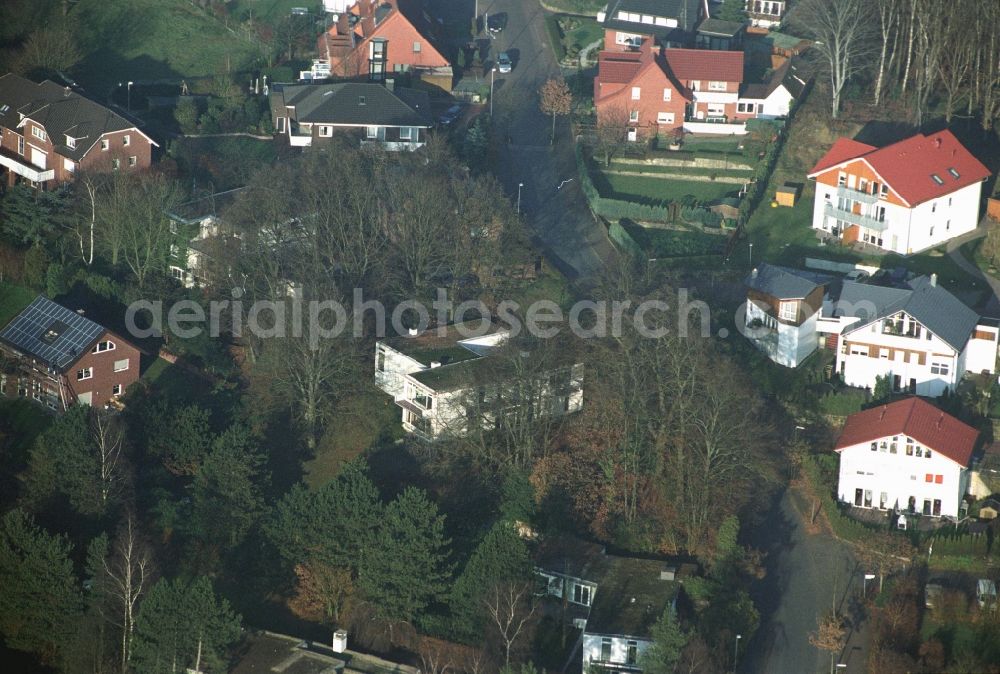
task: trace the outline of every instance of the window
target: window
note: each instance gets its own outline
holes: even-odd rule
[[[374,126],[368,126],[366,130],[368,139],[376,139],[378,136],[378,127]]]
[[[675,124],[675,118],[674,113],[670,112],[659,112],[657,116],[657,123],[662,124]]]
[[[696,80],[692,80],[690,83],[690,87],[692,91],[696,91],[700,90],[700,81]]]
[[[931,458],[932,455],[931,450],[930,451],[929,449],[925,451],[925,457],[927,458]]]
[[[838,172],[838,186],[845,186],[847,181],[847,177],[845,172],[841,171],[842,172]]]
[[[949,173],[953,178],[958,179],[960,176],[959,172],[954,168],[951,167],[947,169]],[[949,205],[950,203],[950,198],[949,200]]]
[[[366,105],[366,97],[364,96],[359,96],[358,98],[358,102],[359,106],[363,106]]]
[[[592,588],[588,586],[574,583],[573,602],[579,604],[590,607]]]
[[[137,164],[137,157],[135,156],[132,156],[128,157],[128,166],[131,167],[135,167]]]
[[[635,665],[637,662],[638,649],[638,645],[637,641],[628,641],[626,649],[626,664],[631,665]]]
[[[887,185],[883,183],[880,187],[880,196],[884,197],[888,195],[888,187]]]
[[[126,134],[127,135],[124,135],[122,139],[122,143],[124,147],[128,147],[130,144],[130,135]]]
[[[639,111],[637,110],[631,110],[629,114],[629,121],[632,122],[638,122],[639,118]]]
[[[708,91],[726,91],[727,87],[727,83],[723,81],[709,81],[708,86]]]
[[[631,100],[640,100],[641,92],[641,87],[632,87],[631,94]]]
[[[116,372],[120,372],[128,370],[130,361],[127,359],[123,359],[115,361],[113,370]]]
[[[18,136],[18,154],[23,156],[24,154],[24,140],[23,136]]]
[[[47,140],[47,135],[45,131],[40,127],[36,126],[32,126],[32,135],[36,138],[42,141]]]
[[[707,106],[707,113],[708,117],[725,117],[725,105],[720,103],[709,103]]]
[[[67,135],[66,138],[66,143],[67,147],[71,149],[75,149],[76,147],[76,139]]]
[[[668,88],[664,88],[663,91],[663,101],[667,102],[671,101],[672,97],[672,89]]]
[[[107,351],[114,350],[116,347],[114,342],[108,341],[102,341],[95,345],[92,350],[92,353],[101,353]]]
[[[113,387],[112,391],[112,395],[116,396],[121,395],[122,389],[121,384],[114,384]]]
[[[878,443],[876,442],[872,442],[870,448],[873,452],[877,450]]]
[[[923,452],[922,447],[918,445],[915,449],[915,456],[917,457],[921,457]]]
[[[795,320],[797,317],[797,302],[792,301],[786,302],[784,301],[780,303],[779,317],[784,320]]]
[[[943,180],[939,175],[935,174],[931,174],[931,179],[938,185],[944,185],[944,181]]]
[[[64,169],[69,172],[75,172],[75,164],[72,160],[68,159],[64,159]]]
[[[931,363],[931,374],[948,375],[949,373],[949,363]]]
[[[934,480],[934,475],[932,474],[925,474],[925,482],[928,483],[932,483]]]
[[[932,213],[935,213],[936,211],[936,202],[933,202],[932,205]]]
[[[414,41],[413,44],[413,52],[416,53],[420,53],[421,51],[421,43],[418,41]]]
[[[328,125],[319,125],[319,137],[332,137],[332,127]]]
[[[934,480],[936,484],[943,484],[943,475],[939,474],[936,474]]]
[[[92,368],[84,368],[77,371],[76,376],[77,380],[80,381],[92,378],[93,377]]]
[[[120,167],[120,159],[117,158],[113,158],[112,161],[111,165],[113,170],[118,170]]]
[[[110,148],[110,143],[108,139],[102,139],[101,142],[101,150],[104,151],[108,151]]]
[[[609,662],[611,658],[612,648],[612,639],[608,637],[603,637],[601,644],[601,655],[600,657],[602,662]]]
[[[286,117],[278,117],[276,121],[277,122],[276,129],[278,133],[284,133],[285,129]]]
[[[413,129],[410,127],[401,127],[399,130],[399,136],[400,140],[404,140],[408,141],[412,139],[413,134],[412,133]]]

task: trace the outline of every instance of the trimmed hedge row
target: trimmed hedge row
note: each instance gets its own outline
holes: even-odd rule
[[[643,221],[654,221],[665,222],[670,220],[670,211],[668,207],[646,205],[633,202],[602,197],[593,183],[581,146],[578,142],[575,149],[576,160],[582,188],[590,204],[591,209],[597,214],[611,220],[618,220],[624,218]]]

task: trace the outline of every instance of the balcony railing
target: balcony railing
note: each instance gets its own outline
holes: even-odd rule
[[[696,122],[720,124],[730,123],[728,117],[724,115],[718,116],[706,116],[702,118],[698,118],[690,115],[685,115],[685,122]]]
[[[846,186],[838,186],[837,190],[837,194],[839,198],[849,199],[870,205],[876,203],[879,199],[879,195],[869,193],[856,189],[850,188]]]
[[[881,221],[869,216],[854,213],[851,211],[838,208],[831,203],[827,203],[825,207],[825,215],[831,217],[872,230],[880,232],[885,231],[888,227],[887,221]]]
[[[42,169],[28,162],[25,158],[6,149],[0,149],[0,166],[4,166],[14,173],[35,182],[43,182],[54,179],[55,174],[54,169]]]

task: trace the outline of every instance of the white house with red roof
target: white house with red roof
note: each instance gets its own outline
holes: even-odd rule
[[[849,417],[835,447],[840,459],[838,494],[840,501],[862,508],[902,511],[936,517],[959,517],[960,503],[969,485],[969,469],[978,434],[976,430],[918,397],[913,397],[853,414]]]
[[[989,170],[966,149],[949,130],[928,134],[919,134],[882,148],[844,138],[838,139],[807,176],[817,182],[812,228],[848,243],[859,242],[897,253],[907,255],[940,245],[950,239],[974,230],[978,223],[982,183],[991,175]]]

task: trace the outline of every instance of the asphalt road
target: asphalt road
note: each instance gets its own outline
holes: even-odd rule
[[[547,258],[570,278],[585,286],[595,281],[615,254],[604,226],[592,217],[578,182],[573,143],[568,118],[557,119],[555,142],[550,144],[552,121],[538,107],[538,91],[544,82],[560,73],[544,23],[544,13],[537,0],[479,0],[479,13],[507,13],[506,28],[494,38],[488,38],[491,59],[504,50],[511,55],[515,65],[511,73],[496,76],[494,87],[494,112],[502,142],[499,175],[512,199],[517,200],[519,183],[521,211],[537,242],[546,253]]]
[[[817,620],[836,603],[839,610],[850,616],[854,627],[847,646],[836,660],[847,667],[837,669],[838,674],[861,674],[866,671],[866,650],[863,624],[859,622],[859,599],[862,571],[845,545],[823,533],[811,534],[805,529],[793,503],[794,495],[787,490],[752,533],[750,543],[767,553],[767,575],[751,592],[761,615],[761,626],[741,657],[738,670],[741,674],[827,674],[830,670],[830,655],[809,644],[809,634],[817,628]]]

